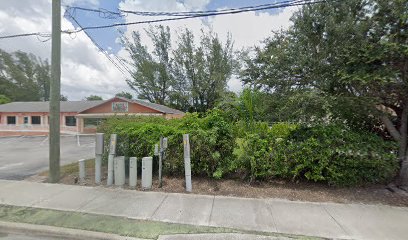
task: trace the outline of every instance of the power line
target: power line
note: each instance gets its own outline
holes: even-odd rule
[[[90,35],[85,31],[84,32],[85,34],[98,49],[101,53],[103,53],[106,58],[124,75],[125,74],[124,71],[111,57]],[[64,15],[67,17],[68,17],[74,21],[81,29],[82,27],[81,25],[67,10]],[[119,58],[115,55],[116,58],[125,70],[128,71],[129,74],[131,74],[130,70],[121,62]]]
[[[80,29],[70,30],[63,30],[62,33],[69,34],[77,33],[82,31],[98,29],[103,29],[115,27],[134,25],[155,23],[181,20],[188,19],[222,15],[236,14],[241,13],[273,9],[296,6],[308,5],[328,2],[329,1],[337,1],[335,0],[315,0],[317,1],[309,0],[291,0],[283,2],[272,4],[267,4],[255,6],[251,6],[239,8],[224,10],[194,11],[196,12],[178,12],[186,15],[179,17],[170,18],[166,18],[151,20],[141,21],[126,23],[119,23],[107,25],[97,26],[80,27]],[[38,33],[27,33],[25,34],[19,34],[3,36],[0,36],[0,39],[14,38],[18,37],[33,36],[50,36],[50,34]],[[97,9],[91,9],[75,7],[74,10],[77,9],[91,11],[100,13],[104,13],[104,11]],[[134,12],[136,13],[155,14],[159,13],[166,14],[163,12]],[[126,11],[126,13],[131,13],[134,11],[120,10],[122,11]],[[110,13],[116,13],[111,11],[106,11]],[[165,13],[168,14],[173,14],[171,13]]]
[[[138,11],[133,11],[120,9],[116,12],[102,8],[96,9],[81,7],[77,7],[65,6],[74,11],[79,10],[98,13],[101,17],[108,18],[116,18],[112,16],[122,17],[124,14],[131,14],[145,16],[189,16],[201,14],[216,13],[229,12],[233,11],[248,10],[253,9],[255,12],[259,8],[267,7],[271,7],[283,4],[292,4],[304,2],[304,3],[313,1],[311,0],[289,0],[285,1],[279,2],[257,5],[253,6],[248,6],[237,8],[222,9],[218,10],[196,11],[191,11],[169,12],[160,12]]]
[[[76,30],[67,30],[63,32],[69,33],[73,33],[80,32],[85,30],[102,29],[116,27],[133,25],[146,24],[172,21],[188,19],[204,17],[222,15],[226,15],[257,11],[264,10],[281,8],[295,6],[309,5],[314,4],[327,2],[329,0],[320,0],[316,1],[306,0],[301,1],[287,1],[286,3],[256,8],[244,9],[237,10],[226,12],[216,12],[201,14],[197,14],[180,17],[170,18],[166,18],[151,20],[141,21],[126,23],[119,23],[107,25],[97,26],[90,26],[86,27]]]
[[[0,39],[7,39],[21,37],[35,36],[40,37],[45,37],[50,38],[51,36],[51,34],[49,33],[42,33],[36,32],[38,33],[32,33],[18,34],[10,35],[0,36]]]

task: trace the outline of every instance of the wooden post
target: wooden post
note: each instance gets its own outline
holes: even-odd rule
[[[54,183],[58,182],[60,178],[60,87],[61,65],[61,0],[52,0],[52,38],[51,61],[51,72],[50,93],[49,112],[50,116],[49,129],[49,182]]]

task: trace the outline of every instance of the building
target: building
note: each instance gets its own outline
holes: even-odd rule
[[[96,133],[96,127],[101,120],[113,116],[154,116],[163,117],[167,119],[180,118],[185,115],[181,111],[161,105],[138,100],[131,100],[119,97],[115,97],[105,101],[61,101],[60,108],[60,119],[61,133],[71,134]],[[14,102],[6,104],[0,105],[0,136],[21,135],[41,135],[48,134],[49,124],[49,102]]]

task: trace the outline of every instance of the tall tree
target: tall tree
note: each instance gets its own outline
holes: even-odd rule
[[[129,99],[133,99],[133,95],[131,93],[124,91],[121,92],[116,94],[115,96],[119,97],[123,97]]]
[[[87,101],[93,101],[98,100],[102,100],[104,99],[100,96],[96,95],[91,95],[87,97],[85,97],[86,102]]]
[[[37,77],[37,83],[39,87],[42,102],[43,101],[49,101],[50,95],[50,87],[51,71],[49,62],[47,60],[43,61],[40,58],[36,67]]]
[[[173,72],[177,81],[173,89],[172,96],[175,101],[180,104],[182,109],[203,112],[214,107],[217,102],[221,99],[223,94],[227,92],[227,84],[232,74],[235,62],[233,56],[233,46],[231,36],[228,36],[226,43],[223,45],[216,34],[202,31],[200,42],[196,45],[193,34],[189,29],[185,29],[180,35],[177,47],[173,52],[174,57]]]
[[[149,53],[146,46],[141,43],[140,34],[139,32],[133,32],[132,37],[133,37],[132,41],[124,40],[124,44],[131,57],[132,61],[133,69],[131,73],[133,78],[126,81],[130,87],[138,93],[138,98],[145,99],[155,103],[164,104],[168,98],[168,94],[171,84],[170,63],[169,52],[171,49],[170,29],[162,26],[155,27],[157,28],[152,27],[148,30],[146,32],[153,42],[154,48],[153,54]]]
[[[60,101],[68,101],[68,97],[64,95],[61,94],[60,97]]]
[[[407,129],[408,119],[408,37],[408,23],[406,19],[408,12],[407,2],[403,0],[349,0],[347,1],[333,1],[305,6],[292,17],[293,25],[288,31],[278,33],[269,39],[264,49],[259,49],[253,62],[243,73],[243,81],[273,92],[287,93],[300,89],[306,89],[315,91],[331,99],[332,113],[338,111],[339,116],[345,117],[347,123],[352,125],[361,122],[372,124],[375,119],[380,120],[390,134],[399,144],[399,157],[401,164],[399,184],[408,185]]]
[[[11,102],[11,100],[9,98],[4,95],[0,95],[0,104],[5,104]]]
[[[0,93],[8,97],[14,101],[47,101],[49,97],[50,69],[48,61],[44,61],[31,54],[19,51],[18,52],[10,53],[0,50]]]
[[[158,26],[147,29],[147,34],[153,42],[154,49],[151,54],[141,41],[139,32],[133,32],[133,42],[124,40],[125,47],[131,56],[134,70],[132,72],[132,79],[126,80],[131,88],[138,92],[138,97],[146,99],[152,102],[163,104],[168,104],[185,111],[198,111],[202,112],[215,106],[225,92],[227,87],[227,83],[231,76],[234,65],[232,50],[232,43],[230,35],[223,45],[216,34],[202,31],[201,40],[195,44],[195,38],[193,34],[190,30],[186,29],[180,32],[176,48],[172,49],[170,31],[169,27]]]

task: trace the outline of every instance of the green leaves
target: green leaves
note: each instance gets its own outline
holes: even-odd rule
[[[108,136],[112,133],[118,133],[118,155],[135,156],[139,158],[153,155],[154,144],[157,144],[161,136],[167,136],[169,145],[164,164],[165,174],[184,175],[182,134],[186,133],[190,134],[192,172],[194,176],[204,176],[216,178],[225,178],[236,176],[252,181],[273,178],[292,180],[304,180],[344,186],[387,182],[394,176],[398,168],[398,164],[396,160],[396,145],[392,142],[386,141],[370,132],[352,130],[341,125],[316,125],[309,127],[286,123],[276,123],[270,127],[262,122],[254,122],[252,130],[240,121],[230,121],[225,113],[219,110],[212,110],[202,117],[197,114],[189,114],[183,119],[168,120],[151,117],[109,119],[99,128]]]
[[[3,95],[7,97],[12,101],[49,101],[50,66],[47,60],[44,61],[31,54],[19,51],[18,52],[8,53],[0,49],[0,95]]]
[[[128,85],[138,93],[138,97],[161,104],[166,104],[184,111],[192,111],[203,112],[214,107],[226,91],[228,81],[231,76],[234,65],[234,58],[232,54],[232,42],[230,36],[224,45],[215,33],[203,31],[199,42],[197,43],[193,34],[190,30],[186,29],[179,32],[176,46],[172,47],[170,30],[168,27],[158,26],[152,27],[146,31],[153,43],[154,47],[153,51],[149,52],[146,46],[142,44],[139,32],[134,32],[132,41],[124,40],[124,44],[132,59],[132,79],[127,80]]]
[[[395,112],[399,123],[402,106],[407,104],[408,94],[408,82],[407,75],[408,57],[407,52],[408,6],[405,0],[350,0],[346,1],[332,1],[322,4],[306,5],[292,16],[293,26],[287,30],[275,33],[265,41],[265,47],[254,49],[255,56],[244,60],[244,69],[241,73],[241,78],[245,83],[270,93],[274,100],[270,104],[280,121],[293,120],[299,122],[317,122],[314,120],[324,118],[324,122],[341,122],[356,129],[363,128],[371,130],[379,129],[378,116],[385,113],[378,110],[378,106],[383,105]]]
[[[0,104],[3,104],[11,102],[11,100],[7,97],[4,95],[0,95]]]

